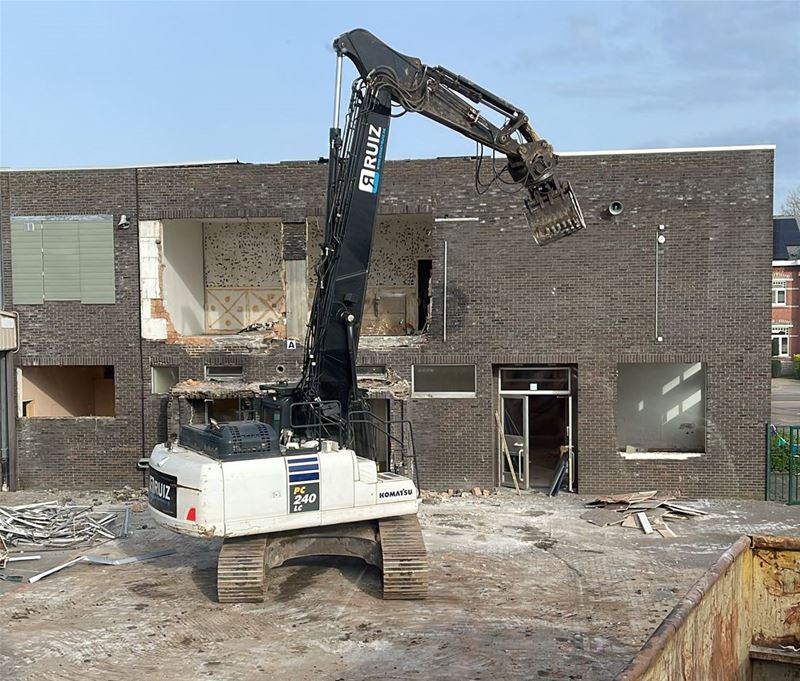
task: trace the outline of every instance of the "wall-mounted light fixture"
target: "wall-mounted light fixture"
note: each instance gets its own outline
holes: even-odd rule
[[[127,215],[124,214],[120,216],[120,219],[117,225],[119,229],[127,230],[130,226],[130,222],[127,216]]]
[[[624,210],[624,205],[620,200],[611,201],[608,207],[608,213],[612,216],[616,216],[621,214]]]

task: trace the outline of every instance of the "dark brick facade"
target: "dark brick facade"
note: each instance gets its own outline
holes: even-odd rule
[[[412,363],[475,363],[479,372],[476,399],[409,399],[403,410],[414,421],[422,484],[430,488],[497,485],[497,442],[493,416],[498,402],[497,367],[514,364],[557,364],[577,367],[577,455],[579,490],[586,493],[656,488],[689,494],[758,497],[763,494],[763,424],[769,414],[769,338],[773,149],[757,148],[713,151],[564,156],[560,172],[573,183],[589,225],[583,232],[540,249],[533,243],[521,209],[521,197],[492,190],[480,196],[474,191],[472,158],[392,161],[385,172],[382,213],[431,213],[434,218],[480,218],[477,222],[434,221],[433,234],[432,316],[427,341],[421,346],[362,352],[363,364],[387,364],[409,381]],[[298,258],[301,228],[287,225],[324,211],[325,166],[309,162],[271,165],[242,164],[51,172],[3,173],[2,237],[4,274],[10,287],[9,219],[11,215],[98,213],[128,214],[132,228],[116,232],[117,305],[62,303],[18,307],[23,345],[16,364],[107,363],[116,367],[116,419],[21,419],[17,422],[19,486],[110,486],[141,481],[134,463],[167,433],[168,398],[150,394],[150,366],[179,365],[181,379],[202,377],[204,363],[242,364],[247,380],[274,380],[279,363],[296,376],[301,357],[276,341],[263,350],[222,352],[202,346],[139,340],[137,221],[174,218],[277,217],[284,221],[285,252]],[[689,461],[625,461],[618,455],[614,413],[618,362],[699,362],[706,364],[706,453]],[[664,341],[656,342],[654,263],[658,226],[665,225],[666,244],[660,246],[659,329]],[[448,242],[447,341],[443,340],[442,296],[444,242]],[[611,200],[623,201],[625,213],[612,219],[605,210]]]

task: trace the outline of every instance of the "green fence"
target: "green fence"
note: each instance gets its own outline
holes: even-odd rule
[[[794,505],[800,503],[800,425],[781,425],[767,424],[766,431],[766,500],[781,502]]]

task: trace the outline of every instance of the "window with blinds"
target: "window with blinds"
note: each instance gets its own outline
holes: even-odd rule
[[[88,304],[106,304],[115,302],[114,249],[113,215],[83,215],[79,216],[58,216],[12,217],[11,222],[13,304],[40,304],[46,301],[78,301]]]

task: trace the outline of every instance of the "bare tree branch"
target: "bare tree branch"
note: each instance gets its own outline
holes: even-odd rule
[[[781,208],[781,214],[792,216],[800,216],[800,186],[789,193]]]

